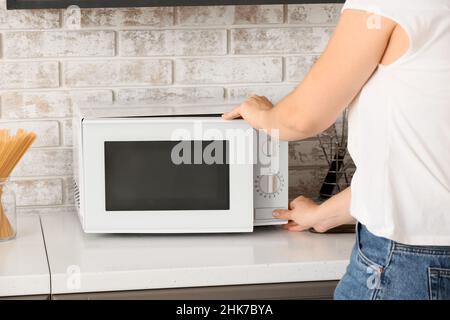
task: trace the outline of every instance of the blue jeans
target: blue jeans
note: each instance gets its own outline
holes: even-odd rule
[[[401,244],[384,238],[378,237],[369,232],[364,225],[358,223],[356,241],[346,273],[337,286],[334,296],[335,300],[379,300],[383,299],[390,300],[450,300],[450,247],[428,246],[414,246]]]

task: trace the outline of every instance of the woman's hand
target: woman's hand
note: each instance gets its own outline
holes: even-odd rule
[[[284,225],[283,224],[283,228],[290,231],[304,231],[308,230],[312,228],[319,232],[323,232],[328,231],[321,227],[320,220],[320,216],[318,212],[320,206],[310,199],[303,196],[300,196],[295,199],[289,204],[289,210],[275,210],[273,213],[274,218],[286,220],[289,220],[288,224]]]
[[[284,228],[290,231],[304,231],[312,228],[317,232],[322,233],[344,224],[350,224],[355,222],[349,211],[351,195],[351,188],[349,187],[319,205],[312,200],[302,196],[295,198],[289,205],[289,210],[275,210],[273,214],[274,218],[286,220],[290,220],[288,224],[284,225]]]
[[[265,125],[267,117],[268,112],[273,108],[273,105],[266,97],[253,95],[248,98],[241,104],[230,112],[224,113],[222,117],[227,120],[237,119],[241,117],[249,123],[253,128],[258,129],[267,129]]]

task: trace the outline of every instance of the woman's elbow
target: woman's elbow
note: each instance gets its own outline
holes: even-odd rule
[[[294,132],[296,133],[290,137],[289,141],[301,140],[313,137],[319,134],[325,130],[324,126],[320,124],[313,121],[307,119],[303,119],[303,120],[293,122],[290,126],[289,131]]]

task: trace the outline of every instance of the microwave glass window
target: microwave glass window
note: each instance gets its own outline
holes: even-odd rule
[[[106,211],[155,211],[178,210],[230,210],[230,179],[228,159],[228,141],[221,141],[122,141],[112,141],[104,143],[105,159],[105,177]]]

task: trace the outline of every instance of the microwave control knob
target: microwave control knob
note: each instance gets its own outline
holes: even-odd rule
[[[261,144],[261,149],[263,154],[268,157],[272,157],[277,155],[277,151],[279,148],[279,141],[278,141],[274,139],[270,136],[267,136],[265,141],[264,139]]]
[[[264,175],[260,177],[259,186],[259,188],[263,193],[268,194],[276,193],[280,188],[281,184],[280,177],[277,175]]]
[[[261,147],[263,154],[269,157],[273,156],[272,155],[272,148],[271,141],[268,136],[267,141],[264,141]]]

